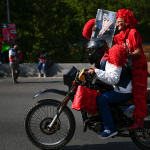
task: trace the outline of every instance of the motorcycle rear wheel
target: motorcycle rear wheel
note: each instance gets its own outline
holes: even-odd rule
[[[136,145],[143,150],[150,150],[150,129],[146,130],[148,129],[139,129],[141,130],[140,133],[138,129],[133,132],[129,132],[130,134],[131,135],[136,137],[131,137],[132,140],[135,144]],[[147,117],[147,121],[150,121],[150,117]],[[137,136],[141,136],[142,137],[137,137]]]
[[[28,112],[25,118],[25,128],[26,134],[29,140],[37,147],[41,149],[48,150],[54,149],[52,150],[58,149],[66,145],[72,138],[74,134],[75,130],[75,121],[74,116],[70,109],[66,106],[54,125],[50,131],[48,130],[47,126],[49,125],[56,113],[57,108],[60,103],[59,101],[50,99],[48,99],[40,101],[33,106]]]

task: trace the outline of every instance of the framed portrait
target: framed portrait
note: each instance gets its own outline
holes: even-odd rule
[[[97,12],[95,23],[95,25],[94,25],[96,29],[92,33],[91,39],[95,38],[99,38],[104,39],[107,43],[110,48],[112,44],[112,42],[116,28],[116,12],[100,9],[98,9]]]

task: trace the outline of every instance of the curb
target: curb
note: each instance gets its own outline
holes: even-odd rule
[[[53,76],[62,77],[63,75],[63,74],[67,73],[73,66],[77,68],[77,69],[81,71],[84,68],[90,68],[93,66],[88,63],[54,63],[49,67],[47,69],[47,77],[55,77]],[[27,77],[38,77],[38,63],[23,63],[21,64],[20,65],[20,75],[18,76]],[[0,67],[0,77],[9,76],[11,76],[11,70],[9,64],[1,64]],[[41,74],[43,74],[43,69],[41,69]]]
[[[81,71],[82,69],[87,68],[87,69],[92,67],[94,65],[92,65],[88,63],[55,63],[51,65],[47,70],[47,77],[62,77],[63,75],[64,74],[68,72],[73,66],[76,68]],[[38,64],[36,63],[22,63],[24,64],[20,64],[20,75],[18,76],[25,77],[38,77]],[[11,76],[11,72],[9,64],[1,64],[0,67],[0,77],[9,76]],[[150,62],[148,62],[148,77],[150,77]],[[43,75],[43,71],[41,68],[41,72]]]

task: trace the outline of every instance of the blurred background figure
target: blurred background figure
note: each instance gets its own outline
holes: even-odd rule
[[[2,64],[2,52],[1,54],[2,46],[2,36],[0,36],[0,64]]]
[[[18,52],[17,51],[19,50],[19,46],[18,45],[14,45],[14,47],[9,50],[9,61],[12,75],[13,83],[18,83],[18,81],[17,80],[20,73],[20,69],[18,56]]]
[[[23,63],[22,62],[22,54],[20,50],[19,49],[18,54],[19,64]]]
[[[47,72],[46,68],[46,64],[48,59],[49,59],[49,55],[47,54],[46,54],[45,50],[41,50],[41,51],[38,56],[38,61],[39,59],[38,65],[39,77],[41,77],[41,67],[43,67],[44,77],[46,77],[46,70]]]

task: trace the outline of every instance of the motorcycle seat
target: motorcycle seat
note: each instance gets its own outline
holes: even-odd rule
[[[132,98],[128,100],[120,103],[117,103],[117,105],[123,106],[127,106],[134,105],[133,99]],[[149,101],[150,101],[150,88],[148,88],[147,91],[146,96],[146,100]]]
[[[148,102],[150,99],[150,88],[147,88],[146,98]]]
[[[122,106],[127,106],[134,105],[133,99],[129,99],[129,100],[119,103],[117,103],[117,105]]]

